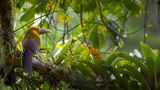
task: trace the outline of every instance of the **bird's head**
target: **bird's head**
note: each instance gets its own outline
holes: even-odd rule
[[[46,29],[37,27],[30,27],[28,31],[28,33],[32,33],[36,35],[39,35],[48,33],[51,32]]]

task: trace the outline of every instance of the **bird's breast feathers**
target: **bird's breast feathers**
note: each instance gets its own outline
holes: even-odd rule
[[[25,37],[22,44],[23,44],[23,48],[25,52],[26,51],[34,54],[39,52],[40,46],[40,39],[36,37],[30,37],[32,36],[28,37],[30,36],[26,37]]]

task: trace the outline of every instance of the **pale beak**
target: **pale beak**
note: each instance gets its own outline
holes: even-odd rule
[[[51,31],[48,30],[43,28],[39,28],[39,33],[42,34],[50,33]]]

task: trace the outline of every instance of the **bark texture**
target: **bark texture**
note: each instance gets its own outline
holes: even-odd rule
[[[13,59],[13,55],[12,54],[14,53],[12,53],[14,50],[14,34],[12,33],[13,29],[13,25],[12,14],[12,3],[11,1],[13,0],[1,0],[0,3],[0,26],[1,24],[0,29],[0,35],[1,47],[4,48],[0,51],[2,51],[1,55],[2,54],[1,56],[4,58],[1,59],[3,63],[4,61],[6,65],[7,63],[7,62]]]
[[[0,71],[0,75],[1,73],[3,78],[4,76],[4,83],[7,85],[13,85],[15,82],[15,77],[14,68],[12,64],[9,64],[14,61],[16,52],[15,54],[14,44],[15,46],[14,41],[13,27],[12,10],[12,0],[0,0],[0,68],[1,66]]]

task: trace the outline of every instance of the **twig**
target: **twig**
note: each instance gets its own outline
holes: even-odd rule
[[[136,30],[132,32],[125,34],[128,35],[135,34],[136,33],[141,30],[143,30],[141,29],[145,26],[142,26],[140,27]]]
[[[101,10],[101,7],[100,2],[101,1],[97,0],[99,8],[100,16],[102,22],[105,28],[111,30],[118,35],[118,36],[123,37],[116,29],[115,31],[115,28],[111,26],[106,24],[104,20],[104,16]]]
[[[35,18],[35,19],[30,21],[17,29],[12,32],[13,33],[14,33],[27,25],[35,21],[36,20],[37,20],[45,16],[49,16],[47,15],[51,14],[55,12],[57,12],[59,11],[54,11],[54,12],[50,12],[39,17]]]
[[[125,14],[124,15],[123,23],[122,24],[122,28],[124,28],[126,20],[127,20],[127,16],[129,12],[129,9],[134,5],[132,4],[136,1],[134,0],[132,0],[131,3],[129,3],[128,7],[127,5],[127,10]]]

